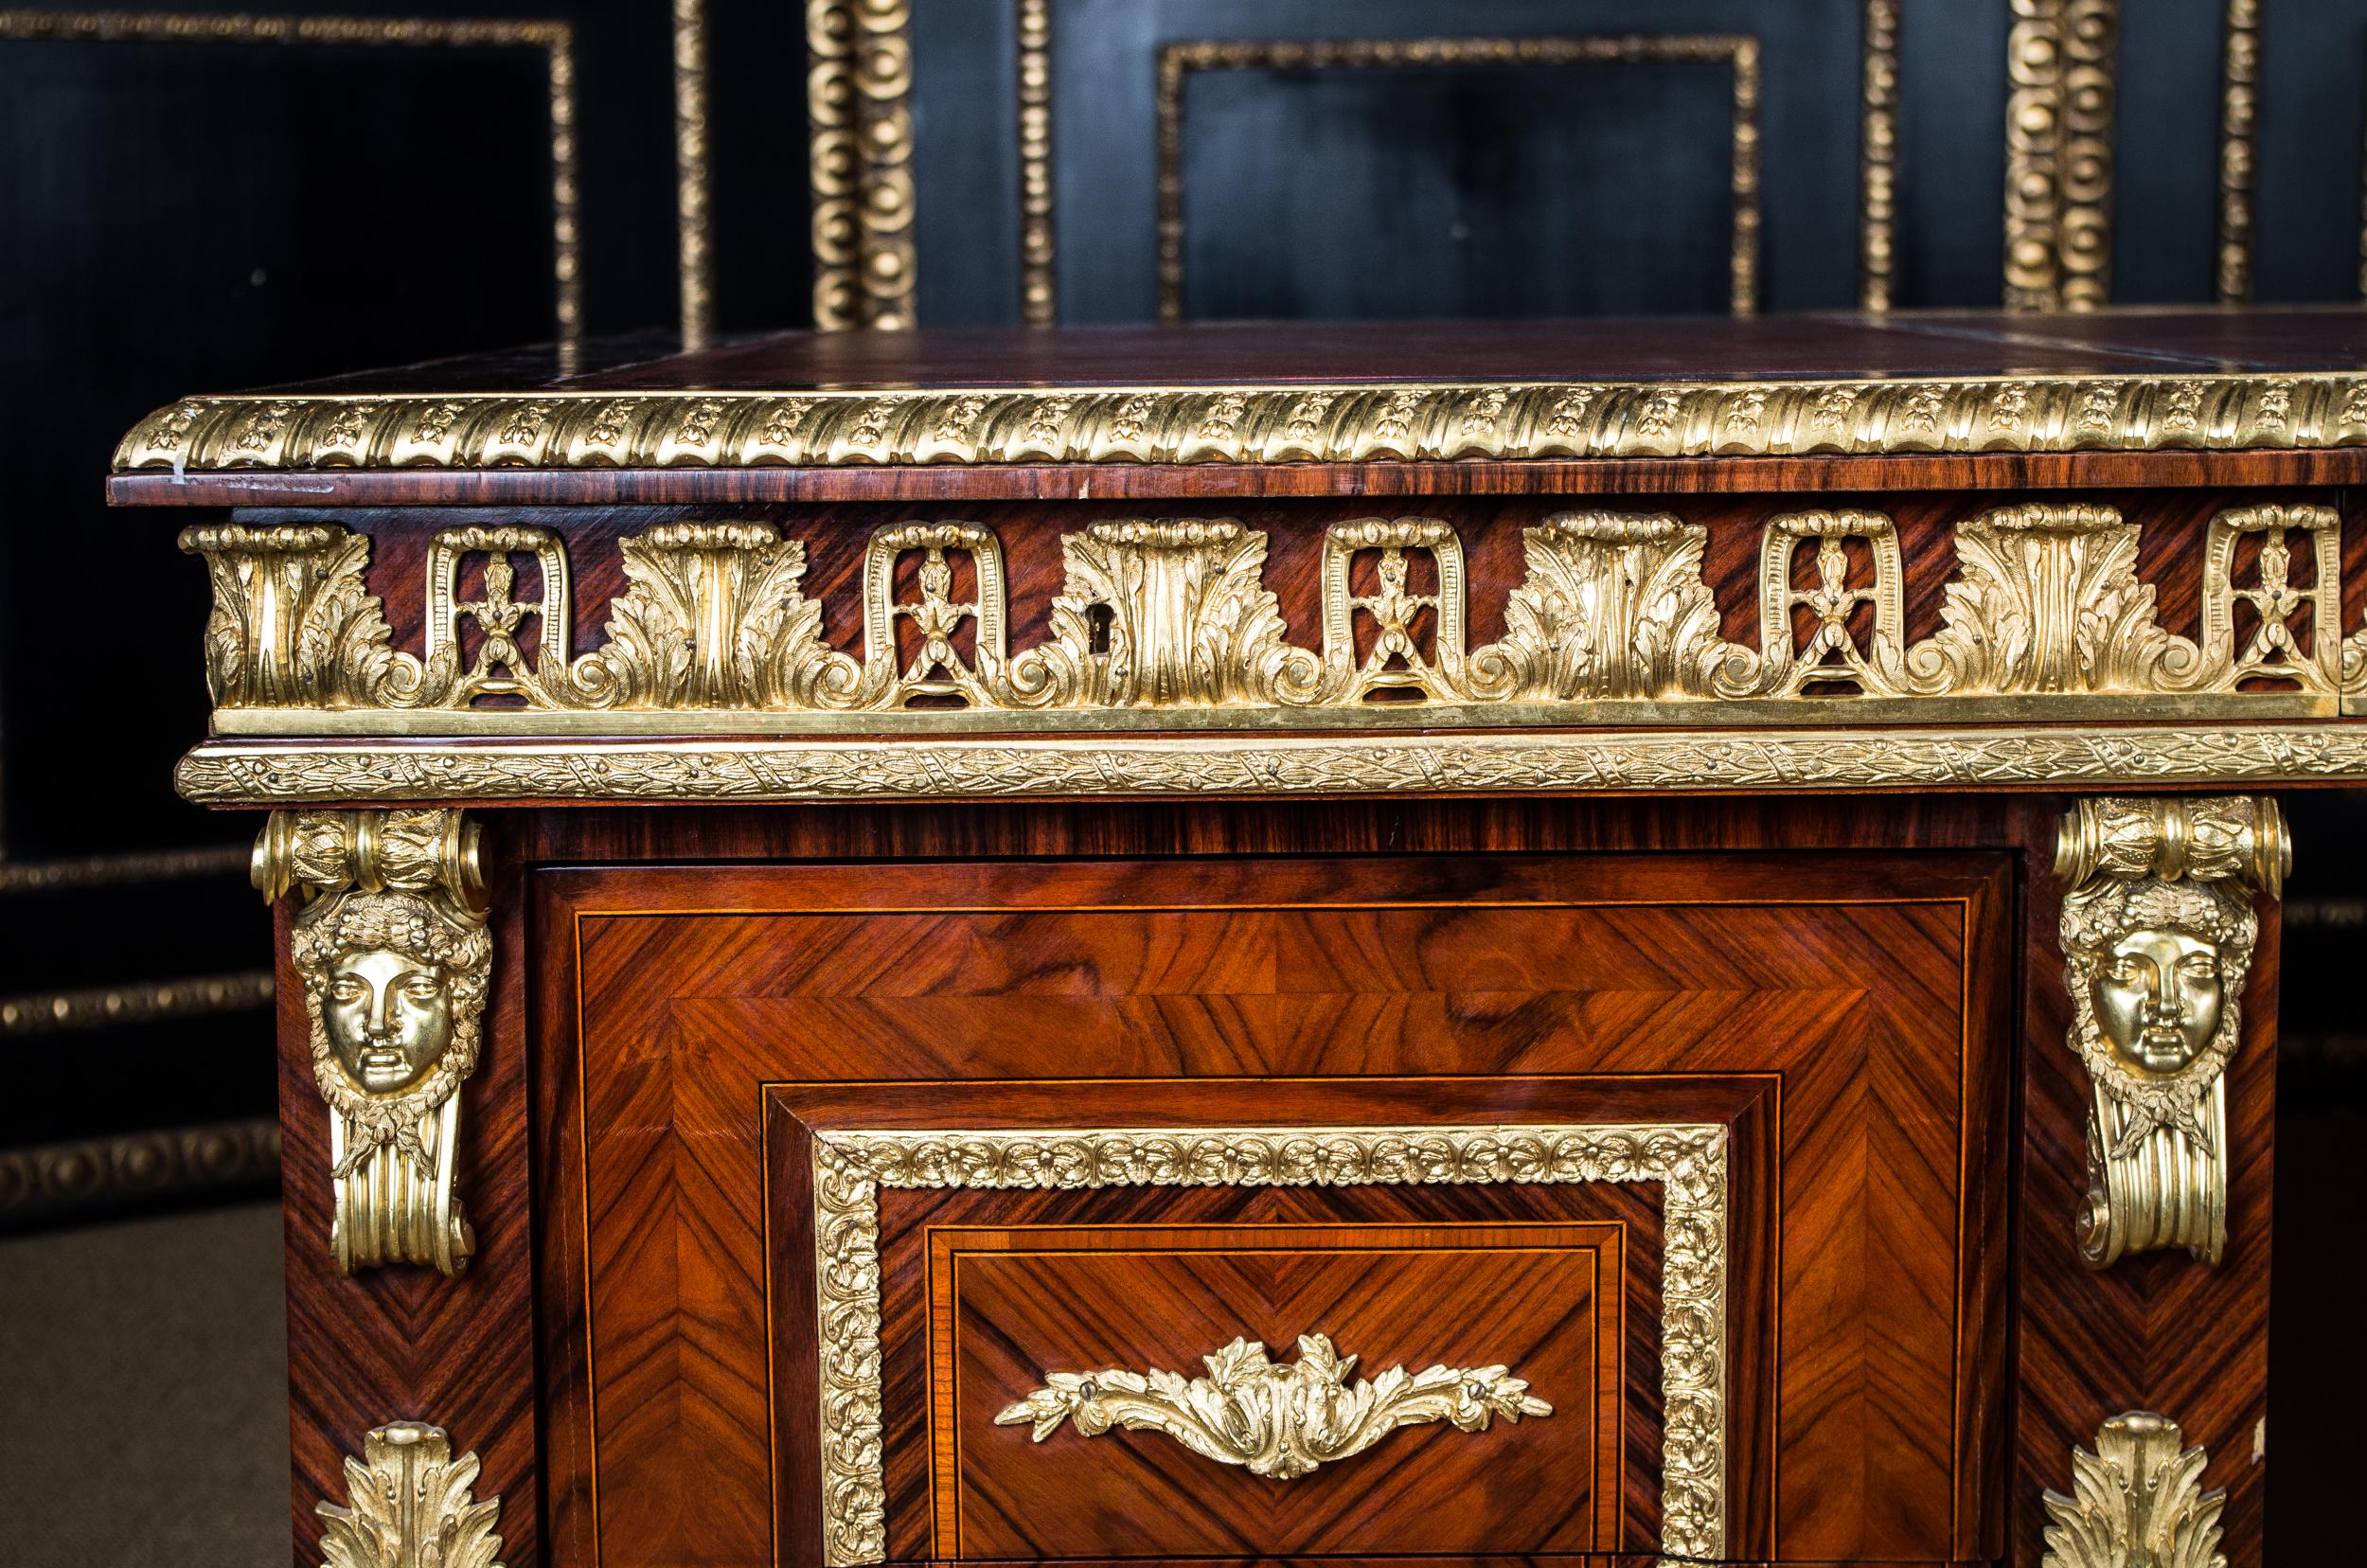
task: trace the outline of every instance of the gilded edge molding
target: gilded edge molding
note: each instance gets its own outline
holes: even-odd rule
[[[256,1119],[0,1149],[0,1229],[23,1220],[66,1215],[141,1200],[276,1179],[281,1165],[281,1131],[276,1118]]]
[[[2005,148],[2005,304],[2012,310],[2093,309],[2109,298],[2114,125],[2117,83],[2118,0],[2011,0]]]
[[[782,393],[608,392],[318,398],[199,397],[169,404],[136,423],[114,453],[114,472],[524,468],[544,470],[881,466],[923,464],[1375,462],[1486,459],[2317,449],[2367,445],[2367,376],[2309,372],[2289,376],[1916,379],[1881,380],[989,388]]]
[[[1729,301],[1733,314],[1748,315],[1757,308],[1760,242],[1760,44],[1756,36],[1723,34],[1311,39],[1177,40],[1160,44],[1155,66],[1159,314],[1161,321],[1182,321],[1185,299],[1185,228],[1183,157],[1184,92],[1191,74],[1223,70],[1274,71],[1687,62],[1720,62],[1731,66]],[[1023,156],[1028,117],[1022,107]]]
[[[542,741],[343,743],[318,740],[205,743],[176,767],[179,793],[201,805],[274,806],[460,801],[771,802],[899,799],[1637,792],[2285,784],[2367,776],[2367,726],[2334,725],[2036,725],[1935,729],[1566,732],[1499,735],[1363,734],[1354,738],[1114,735],[1053,739],[633,740],[586,738]]]
[[[305,900],[292,922],[291,963],[302,982],[315,1080],[329,1110],[334,1203],[329,1249],[342,1274],[394,1263],[432,1265],[447,1277],[458,1277],[473,1250],[474,1238],[454,1191],[459,1138],[459,1090],[478,1063],[492,949],[478,858],[478,830],[455,810],[332,812],[274,811],[258,840],[251,867],[254,884],[269,902],[294,891]]]
[[[275,978],[269,971],[258,971],[0,996],[0,1039],[254,1009],[268,1007],[275,994]]]
[[[1724,1554],[1728,1137],[1716,1124],[1492,1126],[828,1131],[813,1134],[823,1561],[829,1568],[881,1562],[885,1557],[879,1217],[881,1188],[1090,1188],[1136,1185],[1663,1183],[1664,1197],[1662,1381],[1665,1417],[1660,1551],[1675,1557],[1716,1558]]]
[[[500,1568],[499,1497],[472,1498],[481,1462],[473,1452],[454,1455],[444,1429],[416,1421],[399,1421],[371,1430],[365,1438],[363,1457],[345,1459],[348,1506],[323,1501],[314,1507],[324,1523],[320,1548],[324,1568]]]
[[[1018,114],[1021,317],[1025,326],[1047,327],[1057,324],[1056,216],[1057,171],[1053,158],[1053,0],[1015,0],[1016,101]]]
[[[2107,1418],[2100,1430],[2095,1453],[2074,1448],[2072,1454],[2073,1494],[2043,1490],[2041,1500],[2050,1522],[2042,1530],[2046,1550],[2041,1568],[2225,1568],[2219,1520],[2226,1497],[2224,1489],[2203,1490],[2199,1482],[2209,1458],[2202,1447],[2186,1448],[2180,1424],[2148,1412],[2127,1412]]]
[[[1357,1356],[1340,1356],[1327,1335],[1300,1335],[1297,1362],[1273,1363],[1262,1343],[1238,1338],[1202,1359],[1208,1375],[1189,1379],[1159,1367],[1142,1373],[1122,1369],[1045,1373],[1046,1382],[995,1415],[996,1425],[1029,1425],[1039,1444],[1067,1422],[1087,1438],[1117,1429],[1159,1432],[1204,1457],[1281,1481],[1304,1477],[1322,1466],[1361,1453],[1401,1427],[1446,1422],[1464,1433],[1484,1433],[1497,1417],[1516,1425],[1522,1417],[1550,1417],[1554,1408],[1501,1363],[1469,1369],[1435,1364],[1415,1373],[1401,1365],[1349,1382]]]
[[[2224,1073],[2242,1039],[2241,1001],[2259,933],[2254,898],[2277,898],[2292,860],[2282,811],[2269,796],[2094,797],[2075,802],[2058,833],[2055,871],[2065,891],[2059,929],[2073,1014],[2070,1041],[2089,1077],[2091,1099],[2087,1120],[2088,1194],[2076,1225],[2080,1253],[2091,1268],[2107,1268],[2130,1252],[2177,1247],[2211,1265],[2225,1252],[2229,1157]]]

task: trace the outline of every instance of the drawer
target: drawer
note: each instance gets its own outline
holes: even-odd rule
[[[1969,1263],[2001,1186],[2005,858],[1669,854],[896,864],[542,872],[539,926],[573,1072],[544,1225],[566,1262],[547,1273],[551,1516],[564,1561],[808,1564],[1166,1557],[1627,1554],[1914,1562],[1981,1555],[1997,1434],[1983,1386],[2003,1334]]]

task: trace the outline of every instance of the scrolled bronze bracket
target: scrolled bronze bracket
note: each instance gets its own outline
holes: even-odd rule
[[[329,1248],[342,1273],[392,1263],[433,1265],[448,1277],[458,1276],[474,1249],[474,1238],[454,1190],[459,1133],[459,1089],[478,1062],[492,950],[475,827],[452,809],[272,814],[256,846],[251,880],[268,900],[296,892],[305,901],[293,921],[290,960],[302,983],[315,1080],[329,1110],[334,1208]]]
[[[2080,1252],[2091,1268],[2106,1268],[2129,1252],[2181,1246],[2205,1264],[2218,1262],[2226,1244],[2228,1161],[2224,1073],[2241,1040],[2241,998],[2259,934],[2254,896],[2278,897],[2291,864],[2291,845],[2275,801],[2252,796],[2136,798],[2106,796],[2081,799],[2062,820],[2054,870],[2066,890],[2059,929],[2073,1014],[2071,1041],[2089,1075],[2091,1096],[2087,1127],[2089,1193],[2077,1224]]]

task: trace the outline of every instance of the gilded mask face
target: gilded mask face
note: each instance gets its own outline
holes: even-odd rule
[[[332,961],[321,1015],[331,1045],[350,1081],[369,1094],[391,1095],[410,1087],[433,1069],[453,1039],[450,997],[438,966],[390,949],[339,953]]]
[[[2098,1023],[2113,1048],[2131,1065],[2152,1073],[2168,1074],[2183,1068],[2206,1049],[2218,1027],[2224,992],[2217,945],[2178,929],[2138,929],[2124,934],[2105,953],[2091,989]]]

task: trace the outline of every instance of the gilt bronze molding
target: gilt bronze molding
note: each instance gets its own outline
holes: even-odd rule
[[[1853,729],[1555,731],[1518,735],[1368,733],[1343,737],[1207,735],[895,739],[859,738],[396,741],[273,740],[213,742],[195,748],[176,766],[175,782],[185,799],[220,806],[608,801],[655,803],[1157,796],[1227,797],[1465,793],[1782,792],[1910,787],[1965,789],[2310,783],[2367,776],[2367,726],[2327,723],[2192,726],[2140,724]]]
[[[2254,195],[2257,163],[2261,49],[2260,0],[2225,0],[2222,27],[2220,134],[2218,148],[2218,201],[2216,244],[2216,299],[2225,306],[2250,303],[2253,288]]]
[[[1197,386],[1052,386],[758,393],[721,391],[549,391],[515,394],[190,398],[155,411],[131,429],[113,454],[114,472],[372,470],[834,468],[917,464],[1371,462],[1411,460],[2318,449],[2367,445],[2367,376],[2311,372],[2273,375],[1926,378]]]
[[[911,232],[914,213],[912,73],[909,0],[806,0],[810,185],[814,255],[813,318],[817,329],[910,329],[915,323],[917,258]]]
[[[2005,302],[2009,308],[2037,311],[2095,308],[2109,298],[2119,0],[2011,0],[2005,146]]]
[[[398,1421],[373,1430],[365,1436],[363,1457],[344,1461],[350,1504],[318,1503],[314,1511],[325,1521],[320,1546],[324,1568],[500,1568],[499,1497],[472,1498],[481,1462],[473,1452],[454,1456],[447,1434],[440,1428],[417,1421]]]
[[[2131,1252],[2180,1246],[2204,1264],[2216,1264],[2225,1250],[2229,1158],[2224,1074],[2241,1041],[2241,999],[2259,934],[2252,899],[2278,897],[2292,859],[2282,814],[2273,799],[2247,796],[2140,799],[2106,795],[2079,801],[2062,822],[2055,872],[2066,889],[2059,932],[2073,1012],[2071,1042],[2087,1072],[2092,1097],[2087,1126],[2089,1192],[2076,1226],[2080,1252],[2088,1265],[2101,1270]]]
[[[709,213],[711,186],[705,0],[672,0],[676,174],[677,250],[680,333],[685,352],[709,347],[714,332],[715,308]]]
[[[281,1160],[281,1131],[276,1118],[253,1119],[0,1149],[0,1229],[25,1219],[52,1219],[83,1210],[98,1212],[133,1200],[258,1184],[277,1178]]]
[[[2109,1417],[2101,1427],[2095,1453],[2074,1448],[2072,1456],[2073,1494],[2044,1491],[2041,1499],[2050,1522],[2045,1527],[2043,1568],[2225,1568],[2227,1559],[2217,1551],[2222,1533],[2218,1521],[2227,1497],[2224,1489],[2203,1490],[2199,1481],[2209,1457],[2201,1447],[2185,1448],[2180,1424],[2148,1412],[2128,1412]]]
[[[252,880],[268,900],[294,891],[306,900],[293,921],[290,962],[302,981],[315,1080],[329,1111],[334,1206],[329,1249],[342,1274],[395,1263],[430,1265],[456,1278],[474,1249],[474,1238],[454,1190],[459,1141],[459,1090],[478,1063],[492,951],[474,828],[457,811],[415,811],[273,813],[256,846]]]
[[[1396,1365],[1373,1380],[1349,1381],[1357,1357],[1339,1355],[1327,1335],[1300,1335],[1296,1363],[1272,1363],[1262,1344],[1239,1338],[1202,1359],[1208,1375],[1188,1380],[1164,1369],[1047,1373],[1045,1384],[996,1414],[995,1425],[1030,1425],[1039,1444],[1067,1422],[1089,1438],[1117,1429],[1159,1432],[1202,1456],[1272,1479],[1290,1480],[1365,1451],[1400,1427],[1444,1421],[1466,1433],[1486,1432],[1495,1417],[1510,1422],[1552,1415],[1553,1408],[1501,1364],[1470,1369],[1433,1365],[1416,1374]]]
[[[1724,1128],[1703,1124],[1480,1126],[819,1131],[812,1143],[820,1388],[823,1563],[831,1568],[885,1561],[885,1480],[881,1461],[880,1197],[882,1188],[1086,1189],[1102,1187],[1635,1183],[1662,1184],[1668,1245],[1663,1267],[1662,1389],[1664,1421],[1660,1551],[1674,1557],[1717,1559],[1726,1548],[1726,1285],[1730,1148]]]
[[[1230,519],[1104,521],[1060,537],[1066,577],[1040,642],[1013,650],[1003,547],[992,529],[963,522],[899,524],[874,533],[864,556],[860,647],[828,644],[822,600],[806,596],[807,547],[764,523],[667,523],[619,542],[626,591],[608,601],[604,640],[578,656],[569,546],[539,526],[445,528],[425,552],[420,651],[399,650],[381,599],[366,589],[369,540],[333,524],[190,528],[182,544],[206,559],[216,596],[205,645],[221,735],[687,735],[717,730],[837,734],[1280,728],[1527,728],[1575,724],[2335,717],[2367,686],[2360,634],[2340,645],[2340,515],[2325,506],[2260,506],[2223,510],[2207,530],[2199,640],[2159,625],[2153,586],[2137,578],[2141,528],[2107,506],[2028,504],[1994,508],[1962,523],[1936,634],[1906,642],[1900,543],[1890,518],[1860,509],[1778,513],[1763,526],[1754,639],[1726,641],[1723,611],[1702,573],[1708,528],[1662,512],[1569,511],[1523,530],[1524,578],[1506,592],[1500,640],[1468,647],[1468,584],[1460,538],[1437,518],[1362,519],[1327,529],[1321,565],[1319,646],[1297,645],[1266,579],[1267,535]],[[1371,562],[1373,591],[1356,591],[1358,561]],[[899,652],[898,631],[919,633],[917,654]],[[955,598],[955,557],[973,586]],[[1415,557],[1433,589],[1410,587]],[[528,567],[535,596],[514,597]],[[1407,700],[1372,704],[1383,686]]]
[[[1859,303],[1867,312],[1886,312],[1892,308],[1896,270],[1897,156],[1899,112],[1901,0],[1864,0],[1861,26],[1859,222]]]

